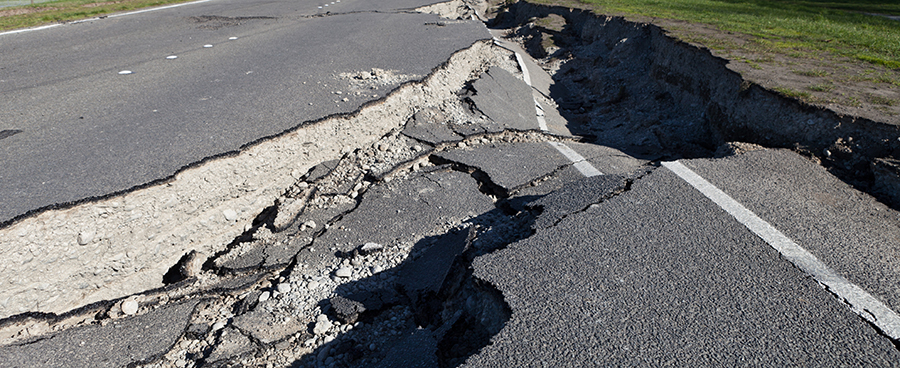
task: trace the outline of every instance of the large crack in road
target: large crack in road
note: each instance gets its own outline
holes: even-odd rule
[[[713,92],[692,93],[687,72],[664,68],[647,50],[662,50],[660,30],[560,9],[526,5],[509,7],[497,21],[539,56],[532,39],[552,35],[570,60],[544,59],[553,79],[546,89],[534,84],[535,95],[513,96],[498,79],[528,80],[518,56],[496,41],[480,41],[457,53],[421,81],[405,83],[383,99],[363,106],[357,113],[321,120],[252,146],[231,157],[219,158],[183,171],[167,183],[67,209],[43,212],[0,229],[0,243],[14,245],[1,272],[17,286],[1,293],[0,356],[15,357],[0,366],[39,365],[40,355],[55,344],[105,326],[136,326],[157,313],[178,315],[156,345],[138,353],[111,349],[111,366],[128,364],[148,367],[289,366],[362,367],[490,365],[491,356],[506,356],[520,322],[505,330],[516,305],[523,310],[519,289],[535,287],[497,278],[495,271],[521,260],[519,273],[534,266],[515,252],[542,247],[586,217],[636,200],[631,190],[650,191],[665,175],[657,165],[660,160],[735,155],[789,145],[766,128],[745,126],[740,113],[725,110]],[[480,16],[485,4],[453,1],[418,10],[442,14],[450,23]],[[521,114],[523,102],[528,109],[568,120],[566,129],[540,127],[535,116]],[[776,114],[834,118],[832,113],[803,110],[767,95],[762,98],[785,109]],[[362,87],[393,75],[388,71],[374,70],[346,74],[349,81]],[[564,14],[566,25],[558,31],[537,28],[526,20]],[[854,151],[853,161],[881,158],[897,144],[881,140],[883,147]],[[564,145],[605,175],[588,176],[556,146]],[[882,127],[873,133],[864,126],[832,134],[853,135],[856,142],[875,140],[875,135],[895,131]],[[818,136],[800,142],[799,152],[812,152],[824,144]],[[825,158],[840,174],[848,163]],[[38,272],[59,277],[28,283]],[[753,86],[739,94],[766,94]],[[42,259],[46,268],[35,268],[32,259]],[[95,259],[101,252],[113,256],[100,262]],[[756,144],[729,142],[737,137]],[[50,367],[61,362],[42,360]],[[79,359],[64,363],[78,367]]]

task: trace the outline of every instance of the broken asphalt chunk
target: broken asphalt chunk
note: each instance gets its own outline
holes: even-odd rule
[[[360,314],[366,311],[364,304],[358,301],[341,296],[337,296],[330,299],[330,303],[335,316],[345,324],[352,324],[356,322]]]
[[[235,357],[248,352],[255,348],[255,344],[246,336],[237,329],[229,327],[222,331],[219,341],[210,355],[205,361],[212,363]]]
[[[535,180],[545,177],[562,167],[571,164],[562,154],[550,145],[544,142],[526,142],[524,143],[510,143],[482,146],[471,149],[455,149],[439,153],[434,156],[440,160],[451,162],[478,169],[487,174],[491,182],[503,189],[506,193],[497,193],[506,196]]]
[[[447,124],[448,120],[441,111],[433,108],[427,108],[419,111],[410,119],[402,133],[408,137],[434,145],[459,141],[464,138],[451,130]]]
[[[315,249],[326,249],[333,248],[340,252],[351,252],[361,245],[371,242],[386,245],[394,244],[398,240],[412,240],[432,229],[437,225],[442,225],[448,222],[459,221],[495,209],[491,198],[479,192],[477,182],[470,176],[456,171],[442,170],[423,174],[417,174],[402,182],[381,183],[368,190],[357,208],[332,225],[327,231],[316,239]]]
[[[438,293],[454,261],[468,248],[475,233],[473,227],[463,229],[458,229],[438,237],[430,239],[423,239],[420,244],[434,243],[424,250],[420,256],[404,264],[399,281],[400,286],[414,301],[419,297],[415,294]]]
[[[194,309],[201,300],[197,299],[187,302],[169,305],[142,315],[111,321],[105,325],[93,325],[67,330],[34,342],[0,347],[0,367],[120,367],[136,363],[147,362],[168,351],[185,331]]]
[[[381,368],[405,367],[410,368],[431,368],[439,366],[436,354],[437,348],[437,342],[433,336],[431,331],[426,329],[419,329],[392,347],[388,352],[385,359],[378,363],[375,367]]]
[[[310,182],[314,182],[322,178],[334,170],[338,165],[340,161],[339,159],[336,159],[323,162],[313,167],[306,176],[305,181]]]
[[[556,224],[560,220],[568,215],[582,210],[626,188],[626,181],[624,177],[608,175],[601,176],[586,177],[567,184],[562,188],[527,204],[528,207],[542,207],[543,211],[536,219],[532,227],[536,230],[545,229]]]
[[[493,67],[479,79],[473,83],[474,94],[468,97],[481,112],[505,129],[524,131],[540,129],[536,116],[535,103],[529,86],[505,70],[499,67]]]

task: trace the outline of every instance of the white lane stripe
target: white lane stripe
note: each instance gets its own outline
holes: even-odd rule
[[[514,53],[518,64],[523,74],[523,78],[525,82],[528,86],[533,88],[529,72],[522,56],[517,52],[507,48],[502,45],[498,39],[494,38],[494,43],[499,46],[504,48]],[[535,105],[536,113],[536,117],[540,131],[548,131],[548,127],[542,109],[536,99],[533,98]]]
[[[526,84],[530,87],[532,87],[532,84],[529,71],[528,70],[523,58],[522,57],[518,52],[514,52],[518,63],[523,73],[523,78]]]
[[[143,13],[148,12],[173,8],[183,6],[190,5],[212,1],[213,0],[199,0],[191,2],[171,5],[153,8],[106,16],[103,18],[112,18]],[[8,31],[4,32],[0,32],[0,36],[42,30],[63,25],[68,23],[57,23],[59,24],[54,24],[30,28]],[[92,18],[73,21],[69,23],[74,24],[95,21],[103,19],[99,17]]]
[[[31,28],[22,29],[3,32],[0,32],[0,36],[11,34],[23,33],[25,32],[36,31],[60,26],[63,24],[50,24],[52,25],[48,25]]]
[[[673,172],[714,202],[755,234],[761,238],[799,268],[810,275],[849,305],[853,311],[876,326],[885,334],[895,340],[900,340],[900,316],[875,297],[832,270],[813,255],[719,189],[679,162],[663,162],[662,165]]]
[[[212,0],[199,0],[196,1],[165,6],[161,7],[145,9],[126,13],[116,14],[108,16],[108,18],[112,18],[117,17],[132,15],[149,12],[167,9],[196,4],[203,3],[211,1]]]
[[[604,175],[582,156],[567,146],[560,142],[546,142],[555,148],[573,163],[575,168],[583,175],[587,177]]]
[[[546,120],[543,115],[538,115],[536,116],[538,123],[539,129],[542,131],[547,131],[548,129],[547,122],[546,124]]]

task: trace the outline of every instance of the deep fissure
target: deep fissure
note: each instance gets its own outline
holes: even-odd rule
[[[785,115],[831,119],[852,127],[802,142],[767,127],[758,127],[716,98],[716,91],[683,69],[660,63],[651,55],[671,48],[682,57],[692,54],[721,73],[727,82],[735,85],[736,78],[721,67],[722,63],[705,51],[673,40],[658,28],[566,9],[516,3],[506,8],[489,26],[515,29],[513,35],[523,38],[533,56],[544,59],[560,88],[550,92],[575,133],[649,161],[716,156],[727,141],[745,141],[772,147],[787,147],[817,159],[842,178],[890,203],[892,199],[879,191],[874,172],[875,160],[900,152],[896,142],[862,150],[841,150],[848,146],[859,147],[891,129],[882,127],[872,134],[864,128],[876,123],[863,121],[860,128],[846,118],[819,111],[782,98],[742,80],[732,89],[737,100],[770,100],[777,97],[776,103],[786,109]],[[336,197],[352,195],[353,207],[327,220],[298,252],[317,246],[315,241],[346,214],[356,210],[366,197],[366,190],[415,163],[426,161],[439,166],[428,170],[451,170],[468,174],[477,182],[481,193],[495,200],[496,218],[478,216],[466,222],[476,235],[468,240],[464,251],[454,256],[450,269],[436,292],[427,293],[415,302],[403,288],[389,293],[407,294],[400,300],[360,314],[359,320],[368,324],[402,307],[411,310],[418,325],[439,335],[435,343],[439,366],[455,367],[484,347],[509,318],[510,311],[498,290],[472,276],[472,259],[533,235],[532,224],[543,208],[514,209],[509,200],[519,188],[508,191],[490,180],[488,174],[477,168],[441,159],[432,154],[451,144],[443,143],[427,148],[433,150],[400,162],[380,176],[358,173],[344,178],[349,189],[361,184],[365,187],[320,195]],[[276,242],[300,235],[295,229],[300,217],[294,217],[290,230],[277,231],[272,223],[279,213],[277,204],[257,216],[251,227],[206,262],[203,269],[236,274],[266,270],[263,264],[230,271],[213,262],[242,243],[256,240],[253,235],[263,227],[275,233],[287,231]],[[355,353],[357,340],[348,347],[345,339],[319,348],[337,352],[362,366],[366,355]],[[560,31],[530,25],[530,20],[558,14],[566,19],[566,26]],[[183,269],[190,258],[188,253],[165,276],[167,285],[187,280]],[[236,315],[254,310],[260,303],[254,303],[260,292],[230,303]],[[464,91],[471,90],[471,81],[458,93],[461,105],[469,107],[470,113],[483,115]],[[624,187],[579,210],[583,210],[629,190],[639,176],[625,180]],[[267,270],[282,269],[281,276],[298,264],[296,256]],[[253,335],[231,325],[258,347],[270,346],[276,342],[263,343]],[[352,260],[359,253],[336,253],[341,258]],[[212,351],[211,347],[197,361],[201,366]],[[395,138],[401,134],[398,129],[381,138]],[[307,359],[316,359],[321,350],[315,350]],[[336,173],[339,162],[324,177]],[[299,181],[309,179],[314,166]],[[552,39],[554,47],[547,47],[547,39]],[[523,133],[506,131],[498,135]],[[477,240],[489,245],[476,246]],[[320,185],[322,178],[310,184]],[[333,307],[325,302],[325,311]]]

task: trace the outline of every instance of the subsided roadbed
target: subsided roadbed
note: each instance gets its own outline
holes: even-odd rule
[[[556,226],[566,215],[594,210],[593,205],[620,194],[664,160],[722,157],[770,148],[788,148],[829,169],[832,174],[897,207],[900,180],[894,164],[900,150],[899,127],[810,107],[748,82],[706,50],[674,39],[659,27],[568,9],[518,2],[487,23],[523,45],[549,73],[529,77],[549,80],[545,90],[534,84],[525,126],[512,117],[522,106],[497,108],[495,81],[526,88],[523,59],[494,41],[480,41],[458,52],[422,80],[406,83],[383,99],[363,106],[357,113],[317,121],[248,147],[234,156],[218,158],[183,171],[167,182],[99,201],[38,213],[0,229],[1,278],[9,281],[0,294],[0,344],[32,342],[70,328],[113,324],[170,307],[193,317],[166,337],[172,345],[141,355],[140,362],[155,366],[230,366],[265,363],[323,365],[329,360],[362,366],[400,364],[422,352],[443,365],[457,366],[485,346],[510,318],[509,306],[497,289],[471,273],[475,258],[531,236],[535,228]],[[557,219],[525,200],[548,195],[581,175],[574,165],[586,161],[612,176],[597,185],[604,193]],[[501,148],[511,158],[534,151],[547,158],[562,144],[572,147],[581,161],[527,162],[524,177],[503,175],[504,161],[485,152]],[[456,1],[421,10],[438,12],[453,22],[472,18],[480,5]],[[564,119],[566,131],[549,131],[533,123],[531,102],[538,102],[537,117]],[[531,20],[559,16],[565,24],[557,31],[533,26]],[[559,50],[541,50],[541,37],[554,37]],[[404,213],[385,204],[409,202],[415,211]],[[505,265],[504,251],[481,261]],[[356,329],[361,337],[351,343],[340,337]],[[434,280],[415,279],[419,269],[427,269]],[[444,254],[431,245],[447,243],[454,248]],[[432,335],[424,336],[417,327],[430,326]],[[415,346],[423,350],[403,351],[402,346]],[[372,217],[393,219],[385,225]],[[865,338],[879,338],[870,330]]]

